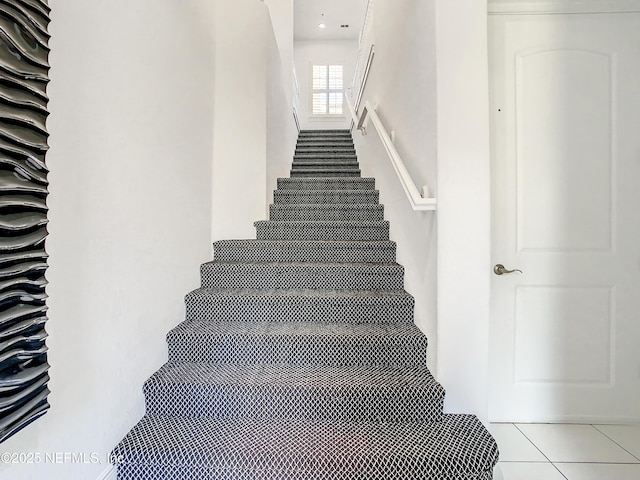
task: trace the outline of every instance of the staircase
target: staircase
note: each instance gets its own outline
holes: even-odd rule
[[[146,414],[113,451],[119,480],[142,479],[405,480],[418,479],[491,480],[498,453],[494,440],[475,416],[442,414],[444,391],[426,367],[427,340],[413,324],[414,298],[403,290],[403,267],[395,263],[395,244],[389,240],[389,232],[372,178],[362,178],[349,131],[302,131],[298,140],[290,178],[279,178],[269,221],[256,222],[257,240],[227,240],[214,243],[214,261],[201,266],[202,287],[186,295],[186,320],[167,334],[169,361],[145,382]]]

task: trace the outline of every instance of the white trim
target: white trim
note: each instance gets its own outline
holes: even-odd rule
[[[500,417],[497,419],[491,419],[490,423],[502,423],[537,424],[541,423],[548,424],[575,424],[598,425],[640,425],[640,417],[634,416],[609,416],[597,415],[593,416],[587,415],[546,415],[540,416],[536,415],[535,419],[529,419],[525,418],[517,419],[504,419]]]
[[[640,0],[530,0],[526,1],[510,0],[489,0],[488,5],[488,10],[489,14],[503,15],[520,14],[529,14],[533,15],[548,14],[579,14],[602,13],[640,13]]]
[[[107,469],[100,474],[96,480],[117,480],[117,467],[114,465],[110,465]]]

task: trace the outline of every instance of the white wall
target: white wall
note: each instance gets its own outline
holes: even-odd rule
[[[488,357],[490,257],[490,168],[489,145],[487,3],[474,0],[449,1],[436,0],[438,186],[438,360],[437,378],[447,389],[446,410],[475,413],[485,422],[488,417]]]
[[[214,88],[215,106],[213,158],[212,235],[213,240],[233,238],[255,238],[254,221],[265,218],[267,142],[267,85],[267,50],[266,41],[269,14],[265,4],[257,0],[220,0],[215,2],[215,83]]]
[[[388,131],[395,131],[396,139],[395,145],[417,184],[428,185],[434,192],[436,185],[436,132],[435,63],[433,9],[431,2],[417,2],[410,0],[381,0],[375,2],[372,27],[375,35],[375,55],[362,99],[378,105],[377,111]],[[385,218],[390,221],[390,238],[397,242],[397,259],[405,268],[405,289],[416,298],[415,323],[429,338],[428,365],[435,372],[437,330],[436,309],[436,212],[413,212],[386,153],[372,124],[369,125],[367,137],[354,130],[354,138],[363,176],[374,176],[380,193],[380,200],[385,206]],[[362,57],[365,62],[370,48],[364,44]]]
[[[77,2],[52,0],[52,39],[49,130],[51,149],[47,158],[50,169],[50,236],[47,240],[50,320],[47,324],[51,381],[50,412],[3,444],[2,452],[63,453],[97,454],[101,464],[50,463],[10,465],[0,462],[0,477],[17,480],[84,480],[97,478],[107,467],[106,455],[144,413],[142,382],[167,359],[166,331],[184,318],[183,295],[198,285],[198,266],[211,256],[210,229],[212,98],[210,86],[213,78],[211,9],[206,0],[189,2],[144,0],[100,0]]]
[[[268,50],[267,75],[267,143],[266,200],[265,206],[273,202],[273,192],[277,185],[277,177],[288,177],[291,168],[298,132],[293,115],[293,92],[291,79],[292,65],[288,65],[289,70],[283,72],[282,67],[285,63],[281,61],[281,54],[275,46],[275,38],[270,28],[267,37],[267,44],[273,45]]]
[[[377,111],[388,132],[395,131],[395,145],[419,190],[424,185],[428,186],[432,194],[437,194],[436,118],[435,28],[434,23],[434,2],[416,2],[412,0],[381,0],[374,3],[373,25],[375,40],[375,55],[370,73],[367,90],[362,98],[380,106]],[[362,56],[365,63],[370,47],[364,45]]]
[[[294,5],[293,0],[263,0],[268,7],[282,67],[281,72],[283,79],[284,90],[287,98],[293,98],[293,76],[294,56],[293,52],[294,48]]]
[[[214,240],[233,238],[255,238],[254,221],[265,219],[276,176],[285,176],[292,159],[295,137],[291,98],[286,86],[290,78],[283,75],[282,65],[267,6],[259,0],[217,0],[216,5],[215,43],[215,108],[213,158],[212,234]]]
[[[347,108],[344,105],[344,115],[328,117],[315,116],[311,114],[311,69],[313,64],[341,64],[345,67],[343,71],[345,89],[349,87],[354,74],[358,44],[357,40],[311,41],[296,40],[294,44],[294,52],[295,66],[300,87],[300,104],[299,117],[301,129],[344,129],[349,127],[350,120]]]

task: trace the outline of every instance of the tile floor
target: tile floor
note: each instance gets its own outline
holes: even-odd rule
[[[640,425],[627,426],[617,425],[532,424],[518,424],[494,423],[489,427],[498,444],[500,451],[500,460],[494,472],[494,480],[640,480]]]

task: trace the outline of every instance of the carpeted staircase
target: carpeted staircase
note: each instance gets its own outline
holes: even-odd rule
[[[403,267],[395,263],[395,244],[389,240],[389,232],[372,178],[361,178],[352,140],[349,131],[301,131],[290,177],[279,179],[268,221],[256,221],[257,240],[227,240],[214,243],[214,261],[201,266],[202,287],[186,295],[186,320],[168,333],[169,361],[145,383],[146,414],[113,451],[119,479],[332,480],[490,480],[498,454],[493,438],[475,416],[442,414],[444,391],[426,367],[427,340],[413,323],[414,298],[403,289]]]

